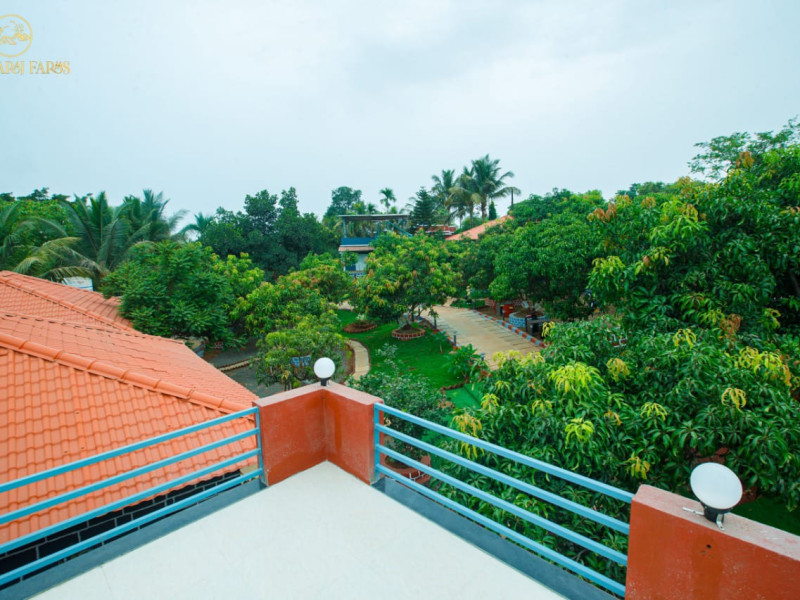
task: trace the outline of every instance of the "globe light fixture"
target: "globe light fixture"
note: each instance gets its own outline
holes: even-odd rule
[[[742,497],[743,490],[740,480],[732,470],[720,464],[710,462],[698,465],[692,472],[690,478],[690,485],[693,493],[701,503],[704,509],[703,515],[709,520],[717,524],[718,528],[723,529],[724,515],[738,504]]]
[[[328,381],[333,375],[335,371],[335,364],[333,360],[327,357],[322,357],[315,362],[313,367],[315,375],[318,377],[322,386],[326,386]]]

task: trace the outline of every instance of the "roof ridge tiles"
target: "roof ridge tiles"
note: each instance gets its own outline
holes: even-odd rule
[[[220,410],[227,412],[236,412],[248,407],[247,405],[234,401],[216,397],[206,393],[193,389],[189,394],[188,399],[196,403],[201,404],[210,408]]]
[[[184,342],[179,339],[169,338],[147,334],[131,328],[121,328],[116,326],[111,328],[65,320],[51,317],[41,317],[28,314],[9,311],[0,311],[0,317],[5,316],[9,316],[18,319],[27,319],[35,321],[59,324],[87,330],[93,330],[107,332],[120,335],[159,340],[184,345]]]
[[[162,392],[174,396],[182,398],[189,398],[189,397],[193,389],[168,382],[162,379],[160,379],[155,387],[156,391]]]
[[[220,411],[226,414],[247,408],[247,405],[215,396],[189,388],[158,379],[130,370],[125,370],[100,360],[95,360],[20,338],[0,331],[0,346],[29,355],[110,379],[118,380],[131,385],[186,400],[194,404]]]
[[[51,294],[30,288],[10,278],[4,273],[0,273],[0,282],[23,292],[60,305],[64,307],[79,313],[110,325],[117,329],[132,329],[130,328],[89,310]],[[70,288],[75,290],[80,288]]]

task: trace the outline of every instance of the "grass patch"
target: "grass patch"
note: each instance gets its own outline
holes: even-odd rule
[[[735,507],[732,512],[743,517],[780,529],[796,535],[800,535],[800,509],[791,512],[787,510],[786,505],[776,498],[764,496],[756,499],[752,502]]]
[[[342,326],[343,327],[353,322],[357,319],[357,315],[354,311],[344,310],[337,310],[337,315]]]
[[[480,399],[483,393],[477,384],[468,384],[463,387],[445,391],[449,401],[453,402],[456,408],[478,408],[480,405]]]
[[[369,350],[372,370],[380,372],[388,371],[383,359],[377,352],[388,345],[396,347],[395,361],[404,373],[411,373],[423,376],[436,388],[457,384],[455,377],[449,373],[449,362],[447,356],[452,348],[448,342],[433,335],[430,329],[424,337],[401,342],[391,337],[391,331],[397,328],[397,324],[392,322],[363,333],[343,333],[344,336],[358,341]],[[342,327],[354,321],[357,316],[351,311],[337,311]]]

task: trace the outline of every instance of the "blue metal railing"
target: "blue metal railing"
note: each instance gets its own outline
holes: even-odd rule
[[[260,417],[257,407],[248,409],[151,438],[96,455],[0,484],[0,493],[6,492],[171,440],[242,418],[255,416],[255,427],[233,435],[145,465],[21,508],[0,516],[0,525],[13,521],[51,507],[221,447],[255,436],[257,447],[177,478],[12,540],[0,546],[0,556],[35,541],[55,534],[87,521],[159,495],[252,458],[258,458],[258,467],[254,470],[220,482],[209,488],[51,554],[0,575],[0,585],[14,581],[26,575],[153,521],[198,503],[211,496],[257,478],[263,478],[264,472],[260,433]]]
[[[467,469],[605,526],[627,536],[630,526],[625,522],[471,460],[380,424],[380,415],[384,413],[404,420],[436,433],[516,462],[628,504],[632,502],[633,494],[609,485],[415,416],[382,404],[376,404],[374,413],[375,447],[375,472],[393,479],[504,536],[540,555],[619,595],[625,595],[624,585],[580,563],[425,486],[402,476],[381,464],[380,456],[384,455],[416,469],[452,487],[481,500],[620,565],[627,566],[627,555],[550,520],[519,507],[496,496],[391,449],[381,443],[381,433]]]

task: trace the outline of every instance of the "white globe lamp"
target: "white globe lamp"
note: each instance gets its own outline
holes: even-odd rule
[[[743,490],[740,480],[732,470],[725,466],[717,463],[708,462],[696,466],[690,475],[690,485],[693,493],[701,503],[704,509],[704,516],[721,527],[726,513],[738,504],[742,497]]]
[[[327,357],[321,357],[314,364],[314,372],[318,379],[319,379],[322,386],[326,386],[328,382],[335,372],[335,364],[333,360]]]

